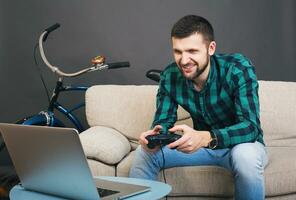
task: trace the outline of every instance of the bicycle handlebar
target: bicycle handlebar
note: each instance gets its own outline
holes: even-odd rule
[[[128,62],[118,62],[114,63],[110,63],[106,65],[108,65],[108,69],[114,69],[128,67],[130,66],[130,63]]]
[[[57,23],[45,29],[45,31],[49,32],[48,33],[48,34],[61,26],[59,25],[61,24]]]
[[[43,46],[43,42],[45,42],[50,32],[54,31],[55,30],[60,27],[60,24],[56,23],[48,28],[43,32],[39,38],[39,49],[41,57],[43,61],[51,70],[53,72],[60,76],[65,77],[73,77],[78,76],[85,73],[89,72],[98,71],[96,70],[113,69],[127,67],[131,66],[129,62],[125,62],[107,63],[101,62],[103,63],[98,63],[94,64],[90,67],[88,66],[81,70],[73,73],[66,73],[62,71],[56,66],[51,65],[47,59],[44,52]]]
[[[154,81],[159,82],[160,80],[160,73],[163,71],[161,70],[156,69],[152,69],[146,72],[146,77]]]
[[[45,42],[47,38],[50,33],[51,32],[59,28],[60,26],[60,24],[58,23],[55,24],[45,29],[46,33],[47,32],[44,36],[43,38],[43,42]]]

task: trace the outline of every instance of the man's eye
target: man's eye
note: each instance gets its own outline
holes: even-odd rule
[[[198,50],[189,50],[188,52],[192,54],[194,54],[198,53]]]

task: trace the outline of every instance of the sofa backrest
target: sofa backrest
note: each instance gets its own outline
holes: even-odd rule
[[[86,91],[86,112],[87,120],[90,126],[105,126],[113,128],[119,131],[131,140],[138,140],[139,135],[150,128],[156,108],[155,103],[157,90],[158,86],[152,85],[144,85],[140,86],[130,85],[100,85],[93,86]],[[268,146],[296,146],[296,82],[259,81],[260,114],[260,118],[265,140]],[[178,123],[192,124],[189,114],[179,106],[178,113]]]
[[[113,128],[119,131],[131,140],[138,140],[140,133],[150,129],[156,108],[155,102],[156,100],[156,95],[158,86],[152,85],[144,85],[140,86],[130,85],[99,85],[97,86],[93,86],[86,91],[86,114],[88,123],[91,127],[96,126],[105,126]],[[191,119],[188,113],[184,109],[180,108],[178,111],[178,119],[190,124]]]
[[[261,124],[264,134],[265,141],[268,146],[296,146],[296,82],[267,81],[259,81],[259,89],[260,111],[260,118]]]

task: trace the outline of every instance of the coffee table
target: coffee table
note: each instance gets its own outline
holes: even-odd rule
[[[155,199],[159,199],[167,195],[171,190],[171,186],[167,184],[157,181],[147,180],[134,178],[122,177],[100,176],[101,177],[96,177],[98,178],[113,181],[124,183],[136,184],[150,187],[151,189],[150,191],[137,195],[127,198],[129,200],[140,200],[147,199],[151,200]],[[15,185],[10,192],[10,200],[21,200],[25,199],[36,200],[63,200],[65,199],[61,198],[44,194],[36,192],[26,190],[20,185]]]

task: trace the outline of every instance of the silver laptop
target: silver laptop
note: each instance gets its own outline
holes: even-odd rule
[[[22,185],[26,189],[52,195],[64,198],[97,200],[100,199],[122,199],[145,192],[149,191],[150,187],[122,183],[114,182],[101,179],[93,179],[92,175],[90,170],[79,138],[78,133],[75,129],[67,128],[62,128],[35,126],[25,126],[21,125],[0,123],[0,131],[3,137],[19,177]],[[100,191],[102,191],[100,196]]]

